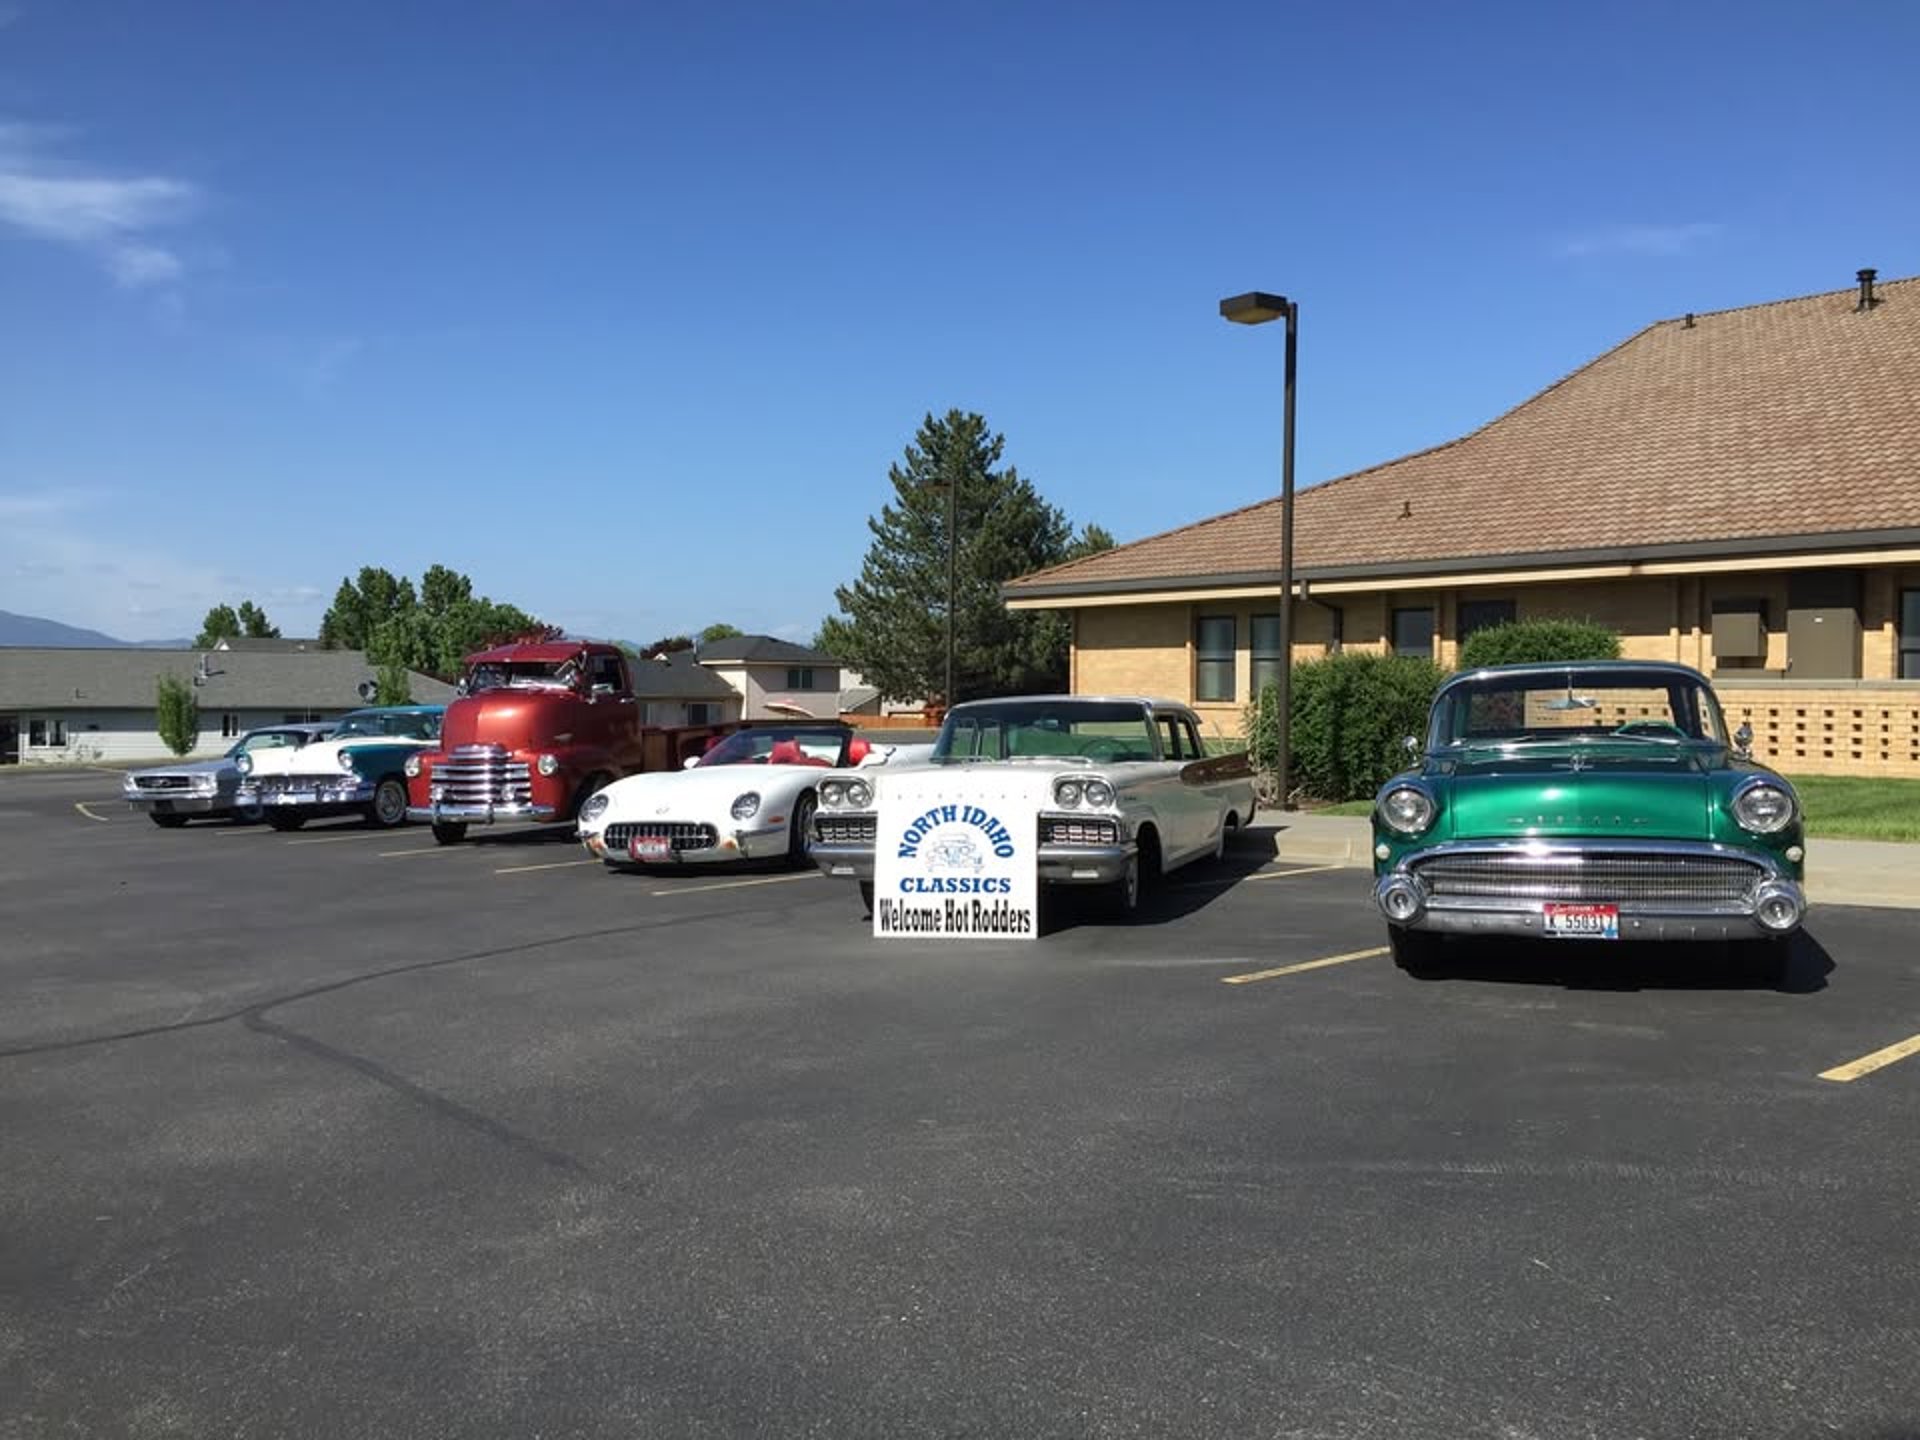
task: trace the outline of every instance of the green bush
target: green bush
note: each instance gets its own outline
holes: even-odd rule
[[[383,664],[377,672],[377,692],[374,703],[380,706],[397,706],[413,704],[410,689],[410,674],[402,664]]]
[[[1428,659],[1352,652],[1295,665],[1292,674],[1291,787],[1313,798],[1333,802],[1371,798],[1380,785],[1409,764],[1403,740],[1409,735],[1424,735],[1432,698],[1445,674]],[[1269,773],[1277,763],[1277,691],[1269,685],[1247,709],[1245,720],[1247,742],[1256,768]]]
[[[1465,671],[1494,665],[1619,658],[1621,649],[1619,633],[1590,619],[1550,619],[1544,618],[1500,624],[1475,631],[1460,648],[1458,664]]]
[[[158,676],[156,699],[157,731],[161,740],[176,755],[185,756],[197,748],[199,733],[199,709],[193,689],[187,682],[170,675]]]

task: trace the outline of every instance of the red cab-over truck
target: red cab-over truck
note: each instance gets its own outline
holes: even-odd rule
[[[549,824],[573,821],[587,795],[628,774],[677,768],[735,727],[733,723],[671,727],[645,726],[627,655],[612,644],[559,640],[504,645],[468,656],[458,695],[446,708],[438,747],[417,752],[406,760],[410,820],[430,822],[435,840],[443,844],[459,843],[472,825]]]

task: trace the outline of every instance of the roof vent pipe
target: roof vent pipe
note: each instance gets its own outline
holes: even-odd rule
[[[1687,329],[1691,329],[1695,328],[1695,314],[1692,312],[1687,312],[1684,318],[1683,328]]]
[[[1857,271],[1857,279],[1859,287],[1859,295],[1856,312],[1867,312],[1879,302],[1873,291],[1878,271],[1874,268],[1863,268]]]

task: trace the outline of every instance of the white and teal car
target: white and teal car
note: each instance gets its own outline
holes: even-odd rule
[[[258,820],[259,807],[240,798],[245,778],[240,762],[241,757],[273,750],[295,750],[329,735],[333,725],[300,723],[258,728],[243,734],[220,758],[161,766],[130,772],[123,781],[122,796],[132,809],[146,813],[156,826],[178,829],[194,818]]]
[[[331,737],[295,751],[265,751],[237,757],[246,782],[241,792],[242,801],[257,806],[266,822],[279,830],[294,830],[315,817],[359,812],[372,826],[391,828],[406,823],[408,802],[405,763],[407,757],[435,743],[440,735],[444,706],[395,706],[352,711],[338,722]]]

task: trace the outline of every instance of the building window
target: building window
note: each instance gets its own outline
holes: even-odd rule
[[[1899,675],[1901,679],[1920,679],[1920,589],[1908,589],[1901,591]]]
[[[793,691],[809,691],[815,688],[815,671],[811,666],[787,669],[786,689]]]
[[[221,722],[221,732],[222,738],[233,738],[238,736],[241,732],[239,717],[232,712],[222,713]]]
[[[1196,651],[1195,698],[1200,701],[1232,701],[1235,697],[1235,678],[1236,626],[1233,616],[1202,617],[1196,621]]]
[[[1393,609],[1391,618],[1393,651],[1396,655],[1432,658],[1435,633],[1435,616],[1432,607]]]
[[[689,702],[686,707],[687,723],[691,725],[704,725],[716,723],[717,717],[714,713],[717,707],[709,702]]]
[[[1341,606],[1324,605],[1329,617],[1329,636],[1327,648],[1329,654],[1338,654],[1344,650],[1344,610]]]
[[[1252,616],[1250,621],[1251,669],[1251,697],[1257,699],[1267,686],[1278,683],[1280,672],[1280,651],[1279,618],[1277,614]]]
[[[1466,601],[1459,604],[1457,617],[1458,641],[1464,642],[1479,630],[1512,623],[1516,620],[1516,605],[1512,599]]]
[[[29,722],[29,748],[59,748],[67,745],[66,722],[61,718],[32,717]]]

